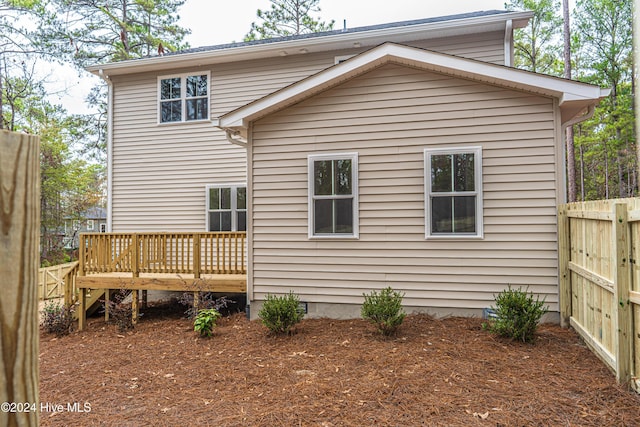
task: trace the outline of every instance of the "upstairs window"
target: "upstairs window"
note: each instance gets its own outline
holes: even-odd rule
[[[309,189],[309,237],[358,237],[358,158],[356,153],[339,154],[313,155],[308,157]]]
[[[482,179],[481,172],[482,164],[481,147],[471,147],[447,150],[431,149],[425,149],[425,172],[426,238],[439,237],[482,237],[483,233],[482,216]]]
[[[214,231],[218,232],[229,231],[246,231],[247,214],[246,189],[246,185],[222,185],[218,186],[207,186],[207,231]]]
[[[162,77],[159,78],[159,122],[163,123],[182,122],[186,121],[205,120],[209,119],[209,73],[191,75],[187,74],[178,76]]]

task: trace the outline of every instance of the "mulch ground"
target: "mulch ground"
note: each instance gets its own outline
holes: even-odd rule
[[[61,412],[41,412],[40,424],[46,426],[421,426],[640,426],[640,395],[618,386],[612,373],[583,344],[573,331],[550,325],[541,325],[535,346],[498,339],[482,329],[481,319],[459,318],[435,319],[422,315],[407,316],[396,337],[385,339],[363,320],[303,320],[292,336],[271,336],[259,322],[250,322],[240,313],[221,319],[212,338],[199,338],[193,331],[192,323],[173,310],[149,309],[134,330],[122,333],[99,318],[90,319],[87,330],[59,338],[42,333],[40,344],[40,399],[43,404],[65,407]]]

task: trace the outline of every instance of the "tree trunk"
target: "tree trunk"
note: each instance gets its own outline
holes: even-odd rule
[[[573,127],[568,127],[566,130],[566,148],[567,156],[568,202],[576,202],[576,181],[575,158],[575,151]],[[570,79],[572,74],[571,63],[570,40],[570,21],[568,0],[563,0],[563,17],[564,21],[563,32],[564,44],[563,48],[564,68],[564,77]]]

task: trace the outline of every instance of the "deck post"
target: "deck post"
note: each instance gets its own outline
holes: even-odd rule
[[[0,318],[2,357],[0,361],[0,402],[39,404],[38,389],[39,376],[38,371],[39,340],[38,317],[38,281],[40,198],[40,182],[39,163],[40,141],[37,136],[1,130],[0,138],[0,271],[2,294],[0,302]],[[0,414],[0,425],[38,426],[39,411],[20,411],[14,412],[3,410]]]
[[[86,306],[87,288],[80,288],[79,296],[78,319],[78,328],[80,331],[84,330],[86,323]]]
[[[613,209],[613,234],[614,262],[616,273],[614,279],[614,302],[616,306],[616,315],[617,325],[615,337],[617,342],[616,367],[616,376],[619,383],[628,385],[631,381],[632,349],[632,324],[630,294],[631,272],[629,259],[630,253],[629,249],[630,243],[627,203],[615,203]]]
[[[193,233],[193,263],[192,268],[195,279],[199,279],[201,274],[201,235],[198,233]]]
[[[133,233],[132,237],[131,246],[131,259],[132,277],[135,278],[139,277],[139,245],[138,234]],[[131,294],[132,298],[132,323],[133,325],[137,324],[138,319],[139,315],[138,294],[138,290],[133,290]]]

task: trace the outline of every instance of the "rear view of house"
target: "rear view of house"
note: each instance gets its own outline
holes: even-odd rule
[[[197,49],[178,54],[92,67],[110,83],[109,222],[110,231],[247,231],[247,292],[253,316],[268,293],[296,292],[314,316],[357,317],[363,293],[388,286],[405,293],[405,305],[415,310],[446,314],[479,314],[506,285],[524,286],[545,297],[552,311],[558,311],[557,204],[564,201],[563,128],[583,119],[607,92],[599,87],[512,69],[512,29],[525,26],[532,13],[491,11],[256,42]]]

